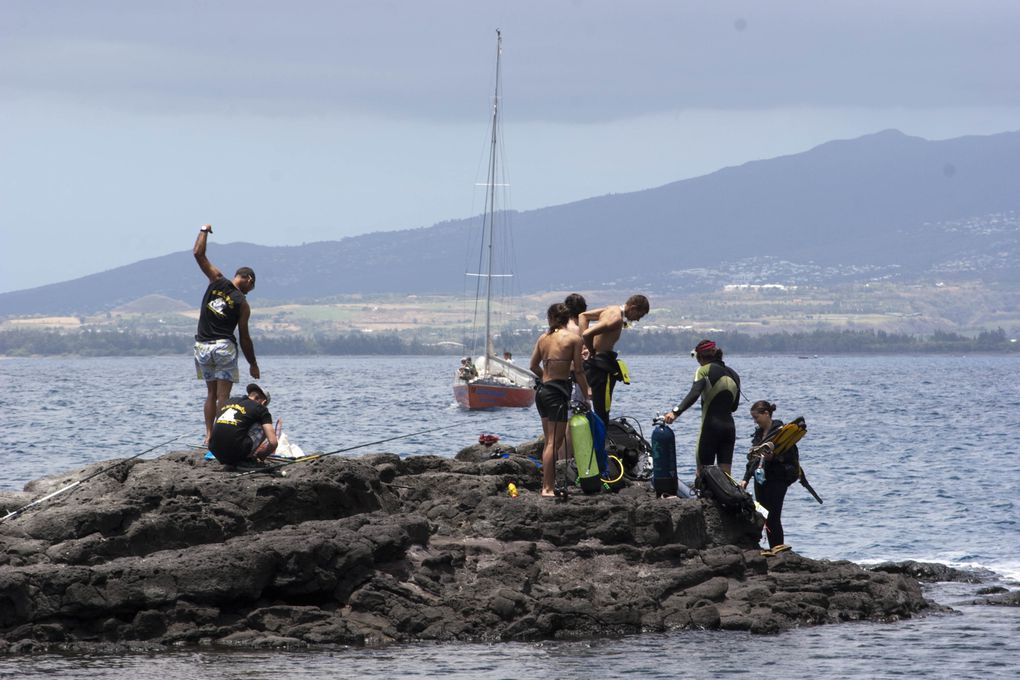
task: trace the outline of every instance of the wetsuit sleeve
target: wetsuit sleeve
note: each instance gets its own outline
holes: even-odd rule
[[[730,412],[736,412],[738,409],[741,396],[741,385],[739,375],[735,371],[731,371],[732,377],[736,385],[737,391],[734,397],[733,404]]]
[[[672,410],[678,416],[694,404],[706,388],[707,384],[707,379],[703,378],[693,383],[691,389],[678,406]]]
[[[750,458],[745,467],[745,472],[742,480],[746,483],[753,477],[754,471],[757,465],[757,458]]]

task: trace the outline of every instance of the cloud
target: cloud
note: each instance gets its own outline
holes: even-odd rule
[[[458,121],[475,119],[480,86],[490,81],[495,28],[502,28],[505,36],[505,87],[518,120],[586,123],[693,109],[872,106],[876,107],[1011,106],[1020,103],[1020,91],[1008,65],[1020,62],[1020,44],[1013,31],[1020,21],[1020,3],[989,0],[978,10],[960,3],[932,0],[889,3],[876,1],[679,2],[675,0],[545,2],[520,0],[508,7],[481,1],[387,2],[115,2],[5,2],[0,12],[6,35],[0,46],[0,85],[7,96],[54,95],[128,111],[228,112],[276,116],[359,114]]]
[[[819,143],[894,128],[933,139],[1017,129],[1020,93],[1012,65],[1019,62],[1020,2],[983,0],[979,11],[955,0],[516,0],[510,3],[485,0],[88,0],[3,0],[0,6],[0,185],[7,189],[0,207],[0,236],[0,290],[38,285],[189,247],[194,224],[211,221],[232,237],[264,244],[301,243],[384,229],[419,226],[479,211],[472,189],[487,149],[496,28],[504,31],[504,121],[516,209],[536,208],[607,193],[648,188],[756,158],[799,152]],[[22,255],[46,242],[46,267]]]

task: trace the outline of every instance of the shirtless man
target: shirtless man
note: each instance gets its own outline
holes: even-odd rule
[[[564,441],[569,415],[569,404],[571,392],[570,375],[574,372],[582,394],[587,395],[588,386],[585,380],[581,355],[582,341],[577,334],[569,332],[566,327],[569,319],[568,308],[562,303],[557,303],[549,307],[547,314],[549,329],[537,341],[531,358],[530,369],[538,378],[539,382],[535,403],[541,419],[545,441],[542,459],[543,482],[542,496],[555,496],[555,453]],[[587,396],[582,401],[587,404]]]
[[[586,299],[578,293],[572,293],[565,298],[564,303],[568,309],[569,315],[568,323],[566,328],[570,332],[580,337],[582,336],[582,331],[579,324],[579,318],[581,314],[587,310]],[[572,396],[572,400],[577,401],[586,401],[588,397],[587,393],[581,395],[579,385],[575,382]],[[588,359],[588,349],[582,346],[582,359]]]
[[[581,330],[579,324],[579,317],[587,308],[585,297],[578,293],[572,293],[565,298],[564,303],[568,309],[569,317],[566,329],[571,333],[581,337]],[[584,402],[589,402],[591,395],[581,392],[580,386],[575,377],[571,399],[571,401]],[[558,453],[560,458],[568,459],[572,450],[572,443],[570,431],[568,426],[563,446]],[[582,360],[588,359],[588,351],[582,344]]]
[[[608,424],[612,393],[614,388],[621,375],[614,348],[624,328],[631,322],[637,321],[649,312],[649,300],[643,295],[638,294],[630,296],[624,305],[606,307],[584,312],[579,316],[579,324],[584,344],[590,355],[584,362],[584,369],[591,392],[593,409],[604,422]]]

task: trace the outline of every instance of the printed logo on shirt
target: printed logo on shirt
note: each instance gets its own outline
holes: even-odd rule
[[[219,416],[216,421],[217,424],[238,425],[237,417],[238,413],[245,414],[246,410],[241,405],[234,404],[225,409]]]
[[[207,306],[208,309],[219,317],[226,317],[226,309],[231,306],[231,302],[228,298],[220,296],[219,292],[213,292],[216,294],[210,300]]]

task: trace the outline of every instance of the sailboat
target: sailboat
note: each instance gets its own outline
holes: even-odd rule
[[[463,359],[455,375],[453,390],[456,401],[463,407],[469,409],[484,409],[506,407],[529,407],[534,403],[535,393],[533,387],[537,378],[532,372],[495,355],[492,337],[492,314],[493,278],[507,275],[493,272],[496,207],[497,172],[500,168],[497,157],[500,120],[499,116],[501,73],[500,69],[501,49],[501,32],[497,31],[496,80],[492,119],[491,140],[486,188],[486,204],[482,222],[482,235],[481,244],[485,271],[478,274],[484,282],[485,300],[485,353],[472,360],[469,356]]]

